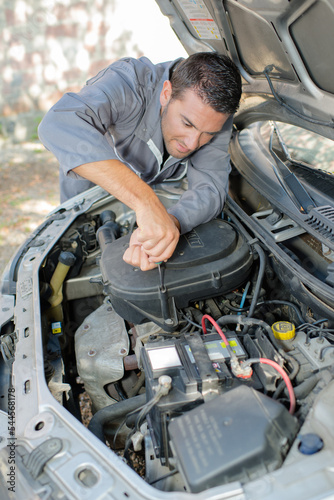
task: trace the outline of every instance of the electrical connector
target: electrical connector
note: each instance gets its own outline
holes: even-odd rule
[[[232,360],[231,358],[231,370],[234,375],[238,378],[247,379],[252,377],[253,371],[250,365],[245,363],[240,363],[238,359],[237,358],[233,358]]]
[[[172,386],[172,379],[170,376],[166,375],[161,375],[158,380],[159,384],[159,393],[161,393],[161,395],[167,395],[169,392]]]

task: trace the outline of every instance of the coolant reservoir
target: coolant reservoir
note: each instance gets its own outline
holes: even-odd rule
[[[295,335],[295,326],[293,323],[286,321],[279,321],[274,323],[271,327],[273,332],[276,339],[283,341],[290,340],[294,339]]]

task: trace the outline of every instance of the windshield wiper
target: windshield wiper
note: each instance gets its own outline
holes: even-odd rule
[[[296,176],[282,160],[278,156],[274,151],[272,146],[274,133],[275,133],[284,154],[287,160],[292,161],[291,157],[283,140],[275,122],[272,122],[272,132],[270,136],[269,147],[270,152],[275,162],[273,168],[276,175],[282,186],[301,212],[308,213],[311,209],[316,207],[314,202]]]

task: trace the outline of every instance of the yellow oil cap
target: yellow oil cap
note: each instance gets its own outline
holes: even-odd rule
[[[290,340],[294,338],[295,336],[295,326],[293,323],[286,321],[279,321],[274,323],[271,327],[273,332],[276,339],[283,340]]]

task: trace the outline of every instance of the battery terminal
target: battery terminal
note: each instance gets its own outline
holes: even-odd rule
[[[161,392],[161,395],[167,395],[169,392],[172,386],[172,379],[170,376],[166,375],[161,375],[158,380],[159,384],[159,392]]]

